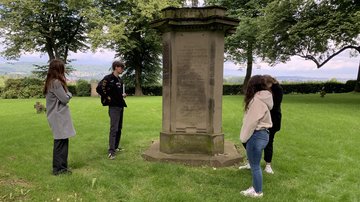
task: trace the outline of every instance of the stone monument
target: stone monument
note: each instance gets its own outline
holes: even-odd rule
[[[155,141],[143,155],[146,160],[155,161],[172,161],[195,165],[228,166],[239,162],[242,158],[233,144],[225,141],[222,129],[222,102],[224,47],[224,35],[234,30],[239,21],[225,16],[226,8],[215,6],[208,7],[176,8],[170,7],[162,10],[163,18],[153,22],[152,27],[162,32],[163,54],[163,93],[162,130],[160,134],[160,141]]]

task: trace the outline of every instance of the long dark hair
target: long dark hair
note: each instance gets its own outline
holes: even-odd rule
[[[265,77],[260,75],[255,75],[251,77],[247,85],[247,87],[245,91],[244,104],[245,104],[244,109],[245,112],[248,108],[250,102],[253,98],[256,93],[262,90],[268,90],[268,86],[267,88]]]
[[[68,91],[67,89],[65,73],[65,65],[63,61],[59,59],[54,59],[50,61],[49,67],[46,79],[45,78],[45,83],[43,91],[44,94],[46,94],[51,86],[53,80],[58,79],[61,83],[63,87],[66,92]]]

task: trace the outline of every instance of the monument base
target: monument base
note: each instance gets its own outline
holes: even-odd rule
[[[174,133],[170,133],[160,132],[160,151],[168,154],[179,153],[184,154],[188,153],[193,154],[202,154],[213,155],[220,154],[224,153],[224,134],[208,134]]]
[[[239,163],[243,161],[244,156],[239,153],[234,144],[226,141],[224,143],[224,153],[215,155],[199,154],[188,154],[176,153],[170,154],[164,153],[160,151],[160,142],[155,140],[149,149],[142,154],[143,158],[148,161],[163,162],[170,162],[186,164],[186,165],[199,166],[205,165],[213,167],[226,167],[234,165]]]

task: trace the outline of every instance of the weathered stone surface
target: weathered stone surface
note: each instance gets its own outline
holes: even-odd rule
[[[225,9],[220,7],[212,6],[214,7],[194,8],[168,8],[163,10],[163,18],[153,23],[153,27],[162,32],[163,44],[163,104],[162,127],[159,145],[155,153],[161,152],[151,158],[152,155],[144,155],[145,159],[164,158],[160,153],[171,155],[163,159],[176,159],[180,154],[185,162],[186,156],[193,159],[193,155],[200,159],[187,161],[189,162],[204,163],[209,164],[207,161],[211,158],[210,164],[228,165],[225,163],[215,163],[220,161],[218,156],[225,156],[224,143],[224,135],[222,129],[222,95],[224,48],[224,35],[236,25],[238,21],[225,17]],[[228,162],[236,161],[241,159],[239,153],[238,155]]]

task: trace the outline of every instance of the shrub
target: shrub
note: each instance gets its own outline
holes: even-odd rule
[[[77,96],[83,97],[84,96],[90,96],[91,92],[91,84],[89,83],[85,80],[78,80],[76,86],[76,92]]]
[[[67,86],[69,91],[70,92],[71,92],[73,96],[76,96],[77,94],[76,90],[76,86],[74,85],[69,85]]]
[[[14,90],[15,89],[11,89],[3,92],[1,97],[5,99],[15,99],[19,98],[18,95],[18,91]]]
[[[1,96],[1,97],[6,99],[27,98],[40,98],[44,97],[44,96],[42,92],[43,88],[43,81],[39,79],[35,78],[31,78],[25,77],[26,78],[16,79],[7,79],[5,82],[5,86],[2,91]]]

